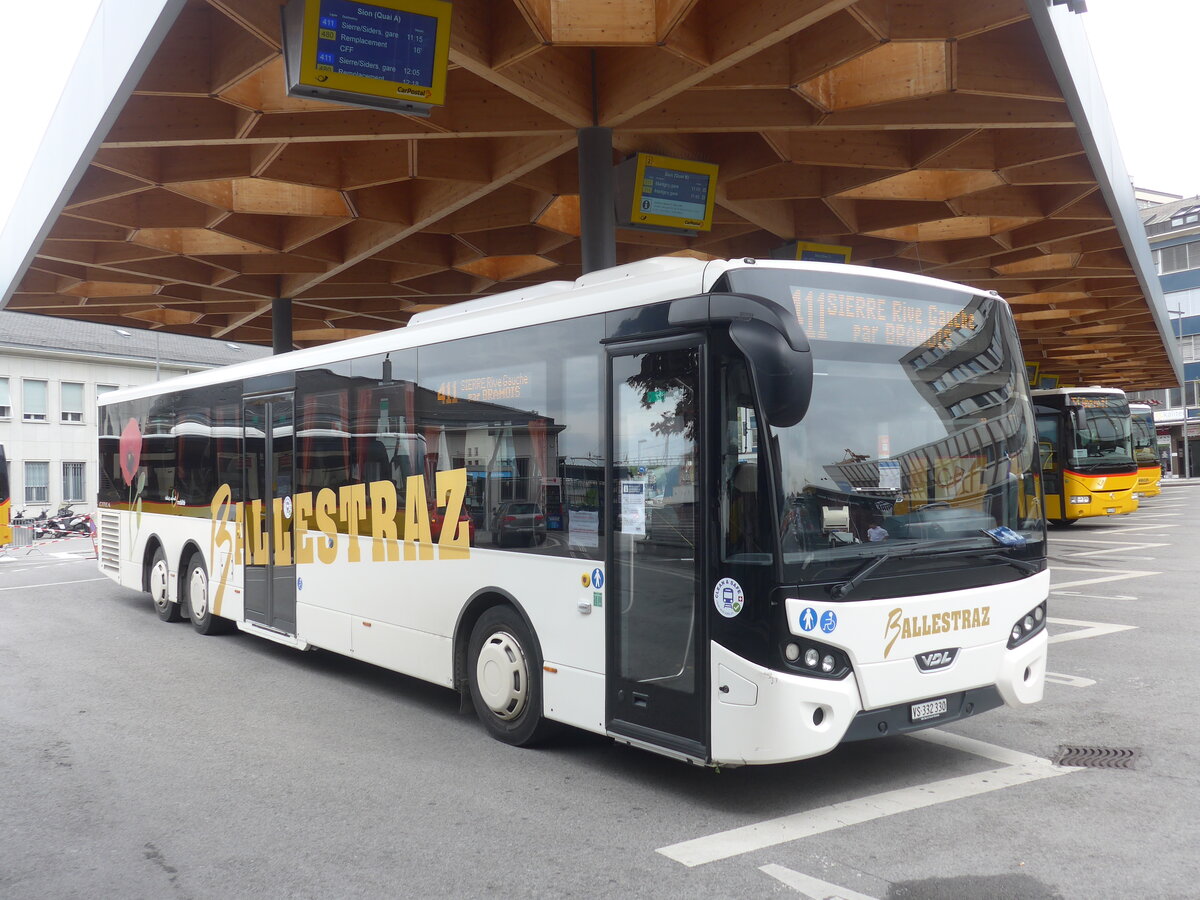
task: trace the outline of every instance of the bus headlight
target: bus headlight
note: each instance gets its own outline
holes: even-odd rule
[[[1078,505],[1089,504],[1091,501],[1091,497],[1086,495],[1071,495],[1069,498],[1069,502],[1073,504],[1080,504]]]
[[[1013,625],[1007,645],[1008,649],[1012,649],[1026,641],[1035,634],[1044,629],[1046,620],[1046,601],[1031,610]]]
[[[851,670],[849,659],[845,651],[814,641],[789,635],[789,641],[781,646],[781,654],[786,663],[786,670],[794,673],[821,678],[840,679],[846,676]]]

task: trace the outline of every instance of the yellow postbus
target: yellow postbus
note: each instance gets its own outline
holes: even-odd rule
[[[1158,457],[1157,436],[1151,407],[1144,403],[1130,403],[1134,457],[1138,468],[1138,475],[1135,492],[1144,498],[1159,495],[1162,473],[1162,468]]]
[[[1088,387],[1033,391],[1047,519],[1054,524],[1070,525],[1082,518],[1128,514],[1139,508],[1135,487],[1138,477],[1138,467],[1133,455],[1132,426],[1128,402],[1123,391],[1115,388]]]

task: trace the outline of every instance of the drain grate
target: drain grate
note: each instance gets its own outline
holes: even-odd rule
[[[1140,751],[1132,748],[1092,747],[1077,747],[1065,745],[1059,745],[1053,760],[1054,765],[1064,766],[1115,769],[1134,769]]]

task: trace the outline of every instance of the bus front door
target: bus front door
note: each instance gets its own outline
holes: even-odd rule
[[[246,619],[286,634],[296,634],[296,574],[293,556],[294,543],[292,497],[294,442],[293,399],[291,393],[245,398],[243,408],[244,447],[245,551],[244,583]]]
[[[610,732],[700,759],[707,759],[707,660],[703,609],[698,598],[705,532],[701,474],[702,344],[673,342],[618,349],[610,358],[611,414],[610,505],[605,518],[608,539],[607,598],[607,719]]]

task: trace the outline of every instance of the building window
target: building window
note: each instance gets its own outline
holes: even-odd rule
[[[77,502],[83,502],[85,490],[85,462],[62,462],[62,499],[64,503]]]
[[[25,504],[49,504],[49,463],[25,461],[24,466]]]
[[[0,419],[7,419],[11,417],[11,400],[9,382],[8,377],[0,377]]]
[[[96,384],[96,396],[98,397],[118,389],[118,385]]]
[[[63,382],[61,386],[61,422],[66,423],[83,423],[83,384]]]
[[[23,421],[30,422],[48,422],[47,382],[43,380],[23,380]]]

